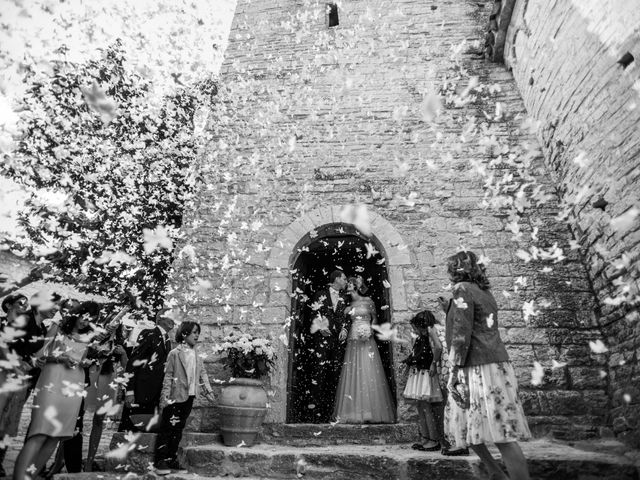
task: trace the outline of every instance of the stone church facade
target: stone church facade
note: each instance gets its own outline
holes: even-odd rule
[[[328,2],[311,0],[239,0],[221,75],[218,101],[206,127],[212,138],[198,168],[204,185],[184,218],[184,247],[176,260],[171,294],[185,317],[202,323],[204,352],[233,331],[273,339],[278,362],[268,381],[270,404],[267,423],[299,422],[295,383],[309,373],[297,364],[306,298],[322,283],[322,273],[341,267],[349,274],[370,271],[379,315],[397,327],[400,338],[410,339],[409,319],[424,308],[433,310],[443,325],[436,298],[447,293],[446,258],[462,247],[483,255],[500,311],[501,332],[518,375],[525,408],[534,434],[552,433],[570,438],[600,435],[614,426],[633,438],[635,399],[621,400],[636,375],[637,328],[630,300],[608,309],[616,276],[608,274],[609,260],[597,259],[600,238],[616,253],[627,252],[637,264],[637,227],[625,237],[605,230],[610,219],[639,204],[627,186],[637,182],[637,150],[622,133],[617,151],[628,168],[610,166],[606,174],[618,177],[623,200],[612,209],[595,212],[579,186],[586,185],[613,204],[615,193],[606,191],[607,177],[597,174],[605,166],[609,137],[581,113],[581,82],[574,93],[567,90],[571,77],[561,39],[556,60],[543,44],[550,28],[541,0],[492,2],[411,0]],[[405,379],[400,363],[411,347],[406,342],[382,345],[389,380],[397,400],[397,423],[412,422],[414,413],[400,398]],[[216,410],[202,405],[196,412],[193,429],[216,429]],[[607,121],[603,102],[601,121],[638,125],[638,110],[619,108]],[[566,34],[560,18],[576,19],[584,14],[569,5],[557,6],[558,38]],[[587,175],[573,160],[581,151],[598,153]],[[207,365],[213,378],[225,379],[219,358],[209,354]],[[597,39],[586,30],[584,44],[595,50]],[[593,109],[595,93],[584,93],[584,101]],[[365,257],[366,248],[374,248],[377,254]]]

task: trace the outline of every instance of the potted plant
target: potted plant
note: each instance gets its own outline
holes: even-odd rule
[[[214,354],[226,354],[223,363],[225,367],[231,374],[231,378],[223,388],[219,399],[220,419],[220,425],[224,444],[228,446],[236,446],[240,445],[249,446],[253,445],[267,411],[267,394],[260,379],[268,374],[274,364],[275,355],[270,341],[262,338],[255,338],[249,334],[236,335],[232,334],[223,339],[222,343],[214,348]]]

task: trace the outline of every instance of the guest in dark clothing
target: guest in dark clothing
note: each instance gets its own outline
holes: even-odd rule
[[[313,378],[309,388],[309,399],[315,407],[307,409],[311,417],[306,420],[312,423],[327,423],[331,421],[334,409],[337,390],[344,359],[347,338],[351,323],[350,317],[346,315],[347,299],[343,292],[347,284],[347,276],[340,270],[336,270],[331,273],[327,287],[316,292],[309,305],[312,311],[313,322],[309,334],[311,348],[310,355],[313,372]],[[313,328],[317,321],[320,328]]]
[[[156,317],[156,327],[142,332],[138,338],[138,342],[127,362],[125,373],[130,376],[126,389],[124,406],[119,431],[132,431],[145,430],[148,425],[135,425],[130,416],[139,414],[151,415],[155,414],[158,408],[163,382],[165,363],[168,355],[171,350],[171,342],[168,334],[174,327],[174,320],[164,315],[164,311],[160,311]]]
[[[410,402],[415,402],[417,407],[421,442],[414,444],[412,448],[424,451],[435,451],[441,448],[442,437],[437,426],[432,404],[442,402],[442,394],[439,383],[438,374],[438,367],[442,350],[442,346],[434,328],[436,321],[434,315],[426,309],[413,317],[410,322],[417,337],[413,346],[412,353],[408,358],[403,361],[409,368],[409,373],[406,386],[402,396]]]

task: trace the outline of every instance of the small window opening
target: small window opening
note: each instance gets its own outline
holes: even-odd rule
[[[630,52],[626,52],[620,59],[617,63],[619,64],[625,69],[634,61],[634,57],[633,56]]]
[[[333,3],[327,3],[326,7],[327,27],[334,27],[339,25],[338,8],[337,4]]]

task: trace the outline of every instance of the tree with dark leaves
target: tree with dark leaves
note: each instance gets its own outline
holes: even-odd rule
[[[28,237],[26,244],[10,244],[33,258],[44,258],[50,265],[51,279],[76,285],[80,290],[103,295],[124,302],[127,298],[144,310],[153,311],[161,306],[171,264],[174,241],[177,237],[185,204],[193,192],[197,176],[195,167],[198,143],[194,129],[197,108],[209,105],[216,92],[215,83],[209,82],[184,88],[159,102],[152,102],[151,85],[141,75],[129,69],[121,46],[118,42],[105,51],[102,59],[78,65],[67,61],[55,63],[52,75],[45,78],[27,75],[30,86],[22,102],[22,135],[15,154],[0,164],[0,172],[33,193],[20,214],[20,222]]]

